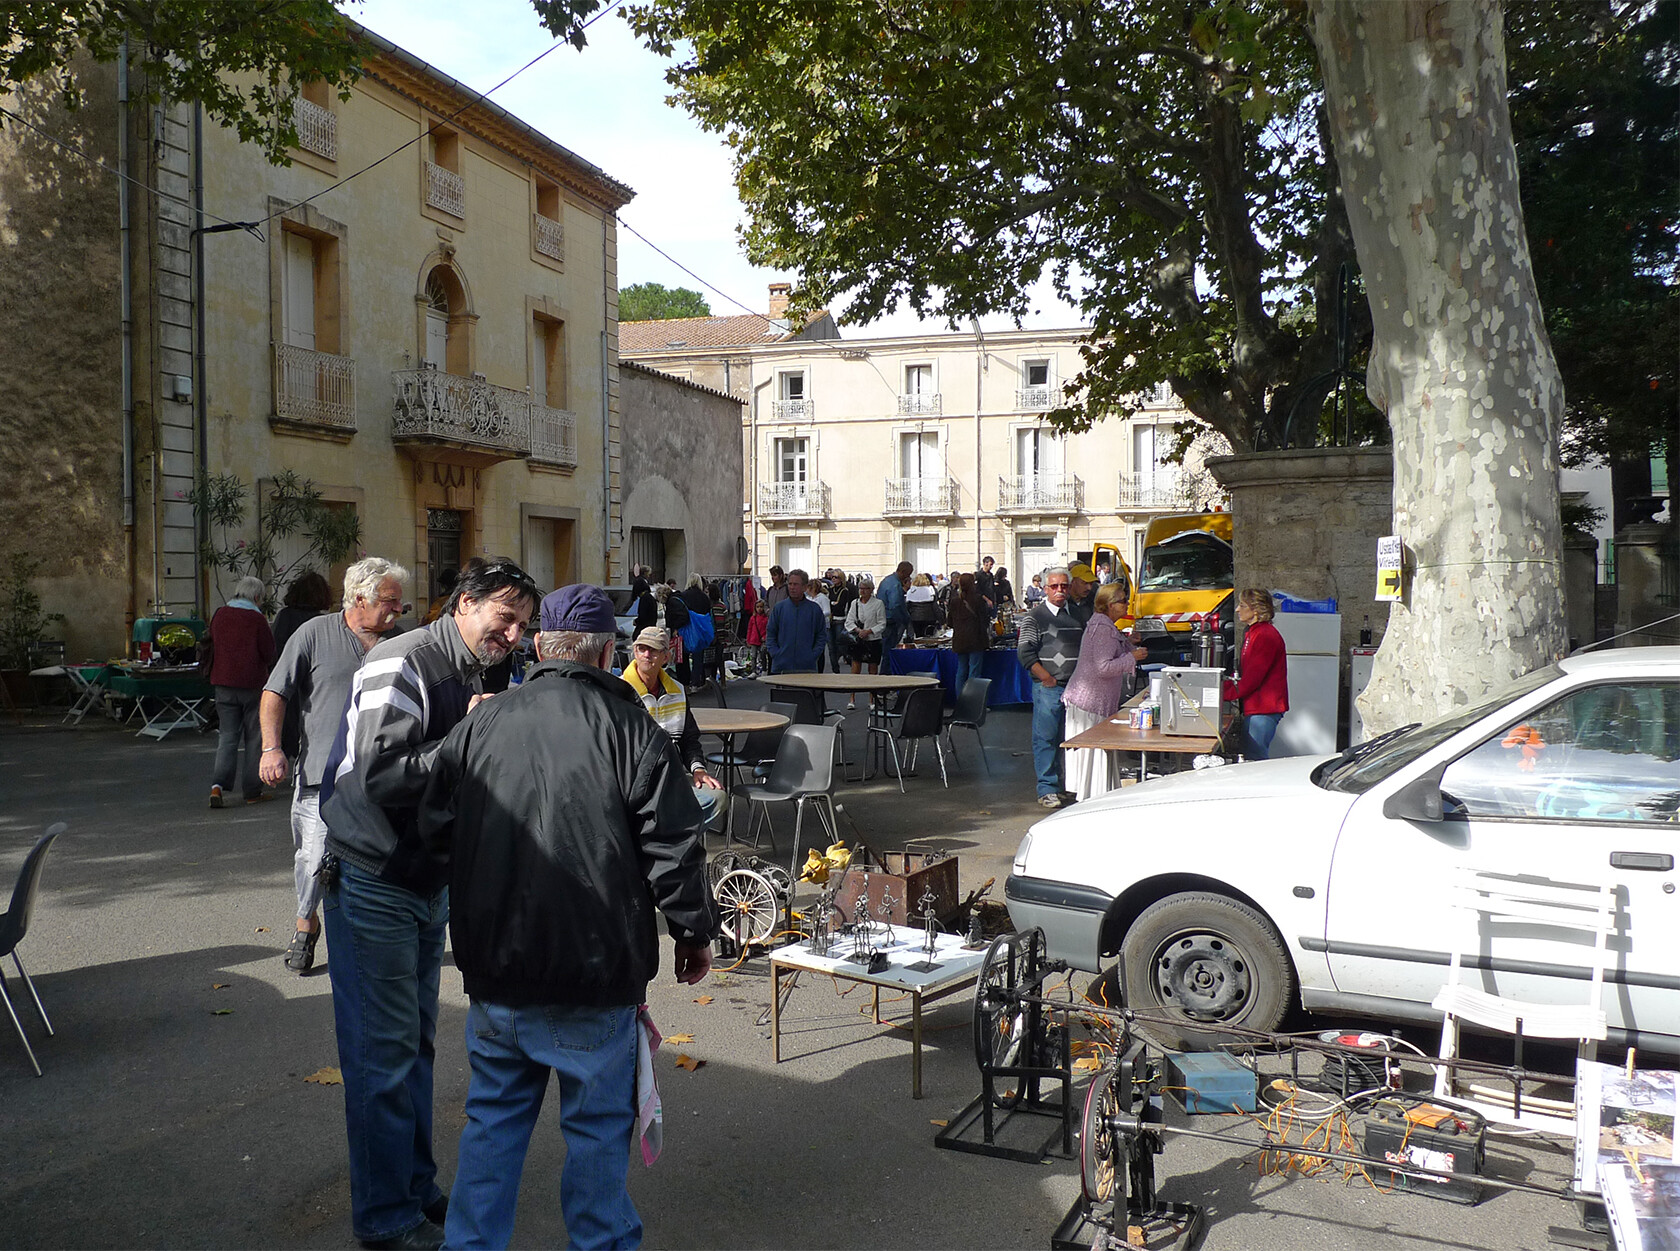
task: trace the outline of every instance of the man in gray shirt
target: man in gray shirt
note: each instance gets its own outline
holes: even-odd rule
[[[291,820],[294,843],[294,875],[298,906],[295,932],[285,958],[287,966],[301,975],[311,969],[322,926],[318,914],[322,892],[319,871],[327,831],[319,813],[319,790],[335,736],[342,724],[353,678],[371,647],[392,632],[403,607],[407,571],[391,562],[373,556],[353,564],[345,574],[343,612],[311,619],[296,630],[277,660],[262,695],[259,713],[263,745],[260,772],[263,782],[274,786],[286,778],[290,765],[280,743],[288,704],[298,700],[301,742]]]

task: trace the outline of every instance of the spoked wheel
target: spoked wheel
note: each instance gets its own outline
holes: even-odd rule
[[[782,903],[770,881],[751,869],[736,869],[722,876],[713,889],[720,915],[720,931],[741,953],[753,945],[766,946],[776,933]]]
[[[745,862],[739,854],[725,849],[713,857],[708,866],[708,879],[714,890],[723,877],[732,872],[745,867]]]
[[[981,965],[976,988],[974,1014],[975,1055],[984,1075],[988,1069],[1033,1063],[1027,1044],[1030,1029],[1038,1014],[1019,1000],[1022,993],[1036,992],[1037,966],[1035,939],[1042,937],[1035,929],[1025,934],[1005,934],[994,940]],[[1001,1088],[992,1085],[993,1078],[984,1076],[990,1098],[998,1108],[1012,1109],[1019,1101],[1027,1079],[1015,1077],[1000,1078]]]
[[[755,858],[747,865],[750,869],[766,879],[777,893],[784,900],[791,896],[793,888],[793,879],[785,867]]]
[[[1082,1190],[1086,1199],[1094,1204],[1114,1200],[1117,1211],[1125,1206],[1126,1162],[1120,1159],[1122,1145],[1114,1129],[1114,1122],[1120,1110],[1113,1066],[1105,1066],[1089,1086],[1082,1119],[1080,1156]]]

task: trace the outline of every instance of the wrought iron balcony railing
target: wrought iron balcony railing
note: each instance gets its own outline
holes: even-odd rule
[[[429,160],[425,162],[426,186],[426,203],[430,206],[459,218],[465,218],[464,178],[459,174]]]
[[[827,484],[814,480],[804,482],[760,483],[758,489],[758,511],[761,517],[772,519],[819,518],[828,516],[830,508],[830,490]]]
[[[559,261],[564,261],[564,232],[561,222],[538,213],[534,213],[533,218],[533,245],[536,252]]]
[[[782,399],[772,401],[772,415],[774,420],[797,421],[810,420],[814,415],[814,402],[809,399]]]
[[[337,117],[334,112],[300,96],[293,101],[293,116],[298,135],[298,147],[328,160],[337,160]]]
[[[1081,512],[1084,506],[1084,483],[1078,476],[1056,473],[1039,473],[999,478],[999,507],[1001,511],[1021,513],[1052,513],[1067,514]]]
[[[956,480],[949,478],[919,477],[887,479],[885,495],[885,512],[890,515],[947,516],[954,513],[959,496]]]
[[[355,363],[353,358],[275,343],[275,417],[283,421],[353,434],[356,428]]]
[[[1169,509],[1188,505],[1188,497],[1178,476],[1172,473],[1123,473],[1119,475],[1118,503],[1121,508]]]
[[[898,412],[902,415],[940,415],[942,411],[942,395],[938,393],[916,393],[914,394],[899,394],[898,399]]]
[[[1038,411],[1050,409],[1054,402],[1054,388],[1049,384],[1019,388],[1016,393],[1016,406],[1019,411]]]
[[[577,467],[576,416],[569,411],[553,409],[533,402],[531,408],[531,433],[530,454],[533,461],[572,468]]]
[[[492,384],[479,378],[455,376],[429,367],[393,371],[393,440],[399,442],[448,443],[497,452],[509,457],[526,457],[531,451],[531,399],[527,393]]]

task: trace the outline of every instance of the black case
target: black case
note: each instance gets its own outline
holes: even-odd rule
[[[1380,1104],[1366,1115],[1364,1153],[1376,1159],[1442,1175],[1442,1181],[1393,1173],[1374,1166],[1369,1170],[1377,1184],[1470,1206],[1479,1201],[1481,1189],[1475,1180],[1484,1170],[1486,1121],[1469,1110],[1453,1109],[1454,1119],[1434,1129],[1409,1124],[1402,1109]]]

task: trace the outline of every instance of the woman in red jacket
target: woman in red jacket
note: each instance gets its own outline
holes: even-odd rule
[[[209,629],[211,652],[209,680],[215,691],[219,734],[209,805],[221,809],[225,793],[232,790],[236,766],[245,803],[258,803],[264,796],[258,769],[261,748],[258,714],[261,693],[277,655],[272,631],[260,606],[266,590],[261,579],[248,576],[238,581],[233,598],[213,615]]]
[[[1287,659],[1283,639],[1272,622],[1275,610],[1270,592],[1260,588],[1247,588],[1238,593],[1236,616],[1245,627],[1236,683],[1227,683],[1227,697],[1238,700],[1245,720],[1243,755],[1250,760],[1266,760],[1281,717],[1288,709]]]

